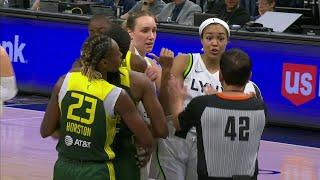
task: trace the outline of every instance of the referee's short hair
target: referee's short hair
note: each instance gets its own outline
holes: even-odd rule
[[[223,53],[221,58],[220,65],[220,70],[222,74],[224,80],[226,84],[230,85],[243,86],[248,82],[251,75],[252,64],[250,58],[247,53],[239,49],[233,48],[235,49],[230,49]]]

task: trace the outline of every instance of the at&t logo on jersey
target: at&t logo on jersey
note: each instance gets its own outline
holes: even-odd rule
[[[71,145],[78,146],[84,148],[90,148],[91,144],[91,142],[86,141],[78,139],[75,139],[75,142],[72,137],[68,135],[66,135],[65,138],[65,145],[68,146],[73,146]]]
[[[303,104],[314,99],[316,95],[317,73],[317,66],[313,65],[294,64],[290,63],[284,63],[283,65],[282,78],[282,95],[295,105],[298,106]]]
[[[24,58],[23,51],[26,45],[26,43],[23,43],[19,42],[19,35],[15,35],[14,37],[14,41],[2,41],[1,47],[2,46],[7,51],[11,61],[14,62],[19,62],[24,64],[29,62]]]
[[[65,142],[66,146],[70,146],[73,145],[73,138],[72,137],[67,135],[66,137],[65,135]]]

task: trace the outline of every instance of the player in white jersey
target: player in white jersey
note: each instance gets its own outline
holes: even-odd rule
[[[2,115],[2,110],[3,102],[12,98],[16,95],[18,90],[17,87],[16,80],[13,68],[9,58],[9,56],[6,51],[1,45],[0,48],[0,118]]]
[[[199,28],[199,33],[203,47],[204,54],[195,53],[197,54],[180,55],[175,58],[171,71],[178,81],[184,84],[187,89],[187,96],[184,103],[185,107],[189,103],[192,98],[205,94],[204,88],[206,85],[210,85],[219,92],[223,90],[219,80],[219,65],[221,56],[224,52],[230,36],[230,31],[227,23],[217,18],[209,18],[202,23]],[[192,128],[185,139],[174,136],[173,126],[171,122],[169,122],[169,132],[169,138],[159,140],[156,149],[157,155],[152,157],[151,169],[149,177],[157,179],[178,180],[193,180],[198,178],[196,168],[197,160],[196,133],[195,128]],[[261,97],[260,92],[256,86],[251,81],[246,85],[245,92],[248,93],[255,92],[257,96]]]

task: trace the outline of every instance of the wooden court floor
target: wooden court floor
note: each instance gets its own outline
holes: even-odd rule
[[[57,141],[50,138],[42,139],[39,132],[39,128],[44,112],[38,111],[15,108],[5,107],[3,116],[0,121],[0,130],[1,136],[0,143],[0,180],[46,180],[52,179],[53,168],[57,155],[55,148]],[[259,164],[260,168],[258,180],[320,180],[320,148],[309,147],[266,141],[261,141],[259,156]]]

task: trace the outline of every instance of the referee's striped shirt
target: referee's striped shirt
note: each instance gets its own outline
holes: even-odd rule
[[[176,132],[177,136],[185,138],[191,127],[195,126],[197,133],[198,160],[197,169],[199,179],[232,179],[233,176],[246,176],[250,179],[256,179],[257,173],[257,168],[256,163],[260,140],[266,121],[266,108],[263,101],[250,95],[232,96],[223,93],[219,93],[214,95],[200,96],[192,99],[186,108],[179,116],[181,131]]]

